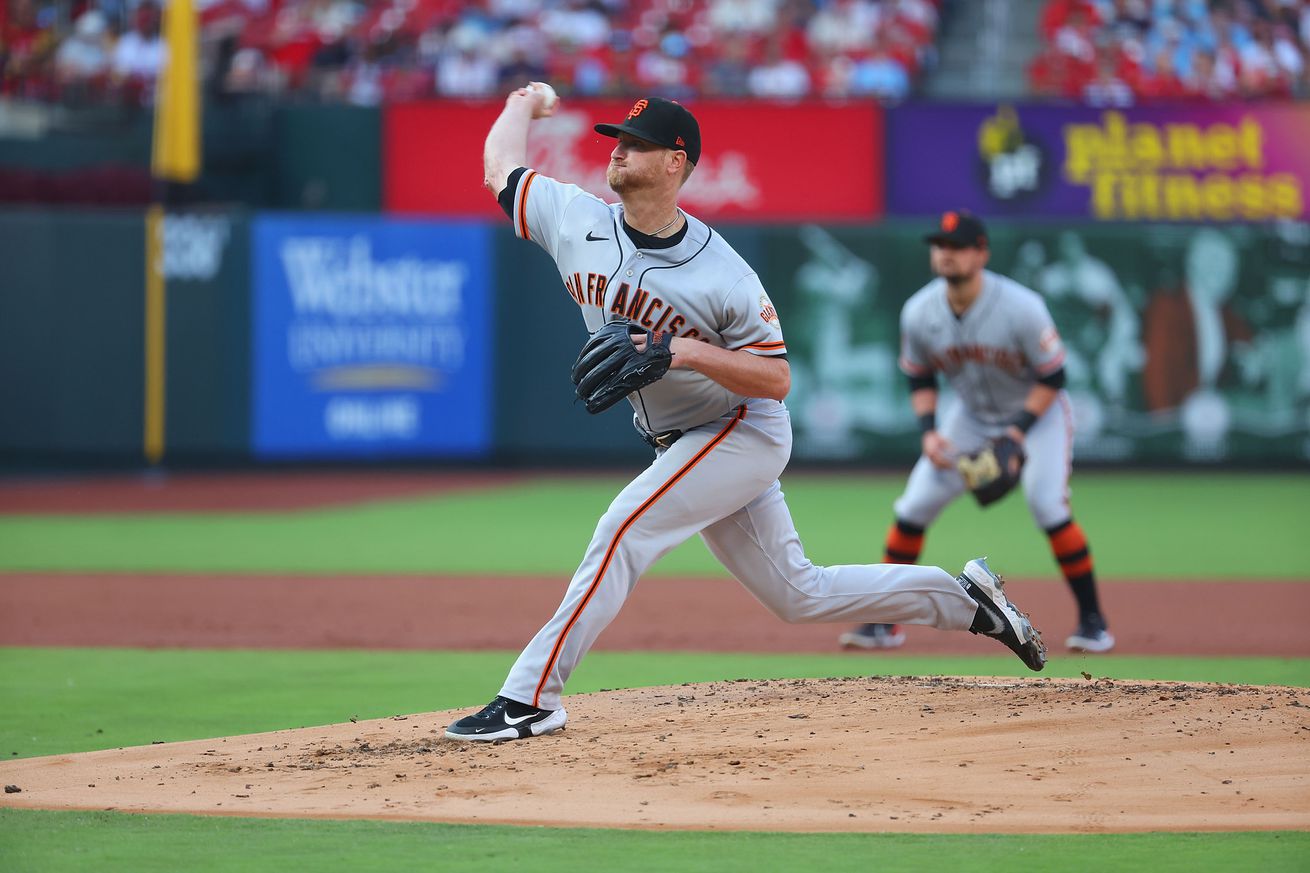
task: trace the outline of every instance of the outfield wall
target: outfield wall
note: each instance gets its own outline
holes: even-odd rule
[[[164,321],[162,368],[148,365],[144,204],[149,200],[149,115],[96,112],[42,116],[46,128],[1,133],[0,298],[0,451],[8,461],[140,463],[145,459],[144,421],[162,412],[165,463],[431,460],[454,463],[613,463],[647,455],[622,411],[593,418],[574,402],[567,374],[584,332],[548,257],[518,240],[481,184],[481,141],[501,102],[418,102],[377,108],[285,105],[255,100],[212,103],[205,109],[203,174],[189,198],[241,206],[171,212],[163,223]],[[1030,104],[878,106],[869,102],[783,104],[699,101],[707,153],[683,192],[686,207],[712,223],[758,271],[782,317],[793,371],[792,408],[798,461],[903,465],[917,453],[918,437],[895,361],[899,306],[929,278],[922,233],[941,209],[969,207],[989,219],[994,266],[1044,293],[1069,348],[1068,374],[1082,461],[1131,464],[1304,464],[1310,457],[1310,223],[1310,104],[1157,106],[1115,110]],[[629,111],[624,102],[572,100],[535,128],[528,163],[604,195],[603,163],[611,144],[591,127]],[[796,137],[819,129],[828,135],[822,161],[795,162]]]
[[[410,460],[600,464],[640,458],[646,453],[620,409],[594,418],[573,402],[567,371],[585,334],[547,256],[498,222],[212,210],[167,215],[162,246],[166,279],[165,460],[175,462]],[[992,221],[992,266],[1043,292],[1070,350],[1067,372],[1078,424],[1076,446],[1081,460],[1120,463],[1305,463],[1310,454],[1310,227],[1303,224],[1206,226]],[[136,463],[143,459],[145,222],[139,211],[0,211],[0,258],[6,266],[0,303],[1,451],[11,460]],[[798,461],[904,465],[919,445],[903,378],[896,370],[897,316],[903,301],[929,278],[922,222],[888,220],[876,225],[808,224],[725,225],[724,236],[757,268],[783,318],[793,372],[792,408]]]

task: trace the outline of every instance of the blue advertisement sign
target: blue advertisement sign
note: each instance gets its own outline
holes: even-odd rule
[[[490,230],[474,223],[394,220],[369,216],[260,216],[253,224],[253,269],[252,428],[254,453],[263,458],[468,457],[486,454],[491,442]]]

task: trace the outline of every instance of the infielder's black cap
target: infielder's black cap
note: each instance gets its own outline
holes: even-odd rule
[[[965,247],[985,247],[987,243],[987,234],[983,222],[977,217],[967,211],[947,211],[941,217],[938,229],[924,237],[925,241],[931,244],[944,243]]]
[[[606,136],[617,138],[621,131],[643,140],[671,149],[684,151],[689,161],[694,165],[699,161],[701,147],[701,140],[698,122],[690,111],[677,102],[658,97],[641,98],[635,102],[624,121],[618,124],[595,124],[595,131]]]

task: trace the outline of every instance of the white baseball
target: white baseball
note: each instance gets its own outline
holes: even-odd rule
[[[528,88],[543,95],[544,99],[541,107],[543,112],[550,112],[554,107],[558,100],[558,96],[552,86],[547,83],[541,82],[530,82]]]

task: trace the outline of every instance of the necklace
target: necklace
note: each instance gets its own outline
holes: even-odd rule
[[[657,237],[664,231],[673,225],[678,220],[681,215],[680,210],[675,210],[675,215],[670,221],[660,228],[652,233],[649,234],[649,236]]]

